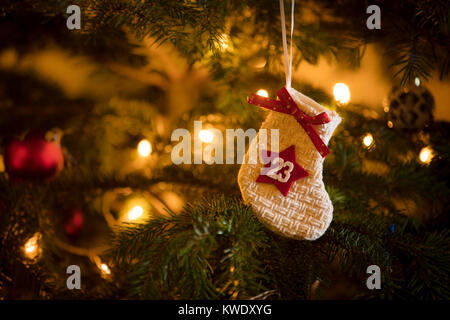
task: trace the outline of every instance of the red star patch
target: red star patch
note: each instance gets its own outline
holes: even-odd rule
[[[256,180],[257,182],[274,184],[285,197],[288,193],[290,188],[295,181],[305,177],[310,176],[308,172],[296,162],[295,150],[295,146],[293,145],[278,153],[265,150],[261,150],[262,158],[264,162],[264,166],[261,170],[261,173]]]

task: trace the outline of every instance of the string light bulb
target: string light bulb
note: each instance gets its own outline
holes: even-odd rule
[[[213,133],[209,130],[201,130],[199,133],[199,137],[201,141],[206,143],[210,143],[212,142],[214,137]]]
[[[140,156],[146,158],[144,157],[148,157],[151,153],[152,152],[152,148],[151,144],[148,140],[144,139],[140,141],[138,145],[137,150]]]
[[[224,51],[229,48],[229,43],[230,39],[229,39],[228,35],[224,34],[222,34],[219,40],[219,43],[218,43],[220,51]]]
[[[428,164],[430,163],[434,156],[434,152],[432,148],[430,147],[425,147],[420,150],[419,158],[420,162],[424,164]]]
[[[362,143],[363,141],[363,145],[367,148],[371,148],[369,147],[373,146],[374,142],[374,138],[372,134],[368,133],[363,137]]]
[[[144,210],[141,205],[136,205],[128,212],[127,217],[129,221],[134,221],[140,218],[144,214]]]
[[[264,89],[261,89],[257,91],[257,95],[268,98],[269,96],[269,95],[268,91]]]
[[[96,255],[92,255],[94,256],[90,256],[91,262],[92,260],[100,271],[101,272],[101,276],[106,279],[109,279],[111,274],[111,271],[108,265],[103,262],[102,261],[100,257]]]
[[[419,77],[415,77],[414,82],[417,87],[419,87],[421,83],[421,82]]]
[[[346,84],[342,83],[336,83],[333,89],[333,94],[336,101],[341,105],[347,104],[350,100],[351,96],[349,88]]]
[[[101,263],[100,267],[100,271],[101,270],[103,274],[108,275],[112,274],[111,273],[110,269],[109,268],[105,263]]]
[[[150,215],[150,207],[148,201],[144,198],[139,196],[135,196],[127,201],[124,205],[121,211],[120,217],[120,221],[124,223],[135,223],[137,224],[144,223]]]
[[[41,253],[41,249],[39,245],[41,235],[38,231],[29,239],[28,239],[23,248],[24,253],[27,258],[32,260],[37,258],[40,254]]]

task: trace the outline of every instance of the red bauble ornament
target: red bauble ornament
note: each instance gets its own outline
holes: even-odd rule
[[[6,145],[4,158],[5,170],[13,180],[24,180],[37,179],[50,180],[58,175],[62,170],[64,163],[64,157],[60,146],[53,142],[46,141],[42,133],[35,131],[30,131],[23,141],[15,139],[11,141]]]
[[[75,208],[69,211],[68,211],[65,217],[64,222],[64,229],[67,236],[71,237],[75,237],[79,235],[80,235],[83,230],[84,226],[84,214],[79,208]]]

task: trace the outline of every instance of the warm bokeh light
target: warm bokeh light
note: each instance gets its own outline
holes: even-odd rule
[[[137,148],[138,152],[141,157],[147,157],[151,154],[152,150],[152,148],[151,143],[147,140],[145,139],[140,141]]]
[[[364,136],[363,141],[363,145],[368,148],[372,146],[374,142],[374,139],[372,134],[368,133]]]
[[[268,98],[269,96],[268,90],[267,92],[265,89],[261,89],[257,91],[257,95]]]
[[[99,256],[95,255],[96,256],[91,256],[90,259],[94,262],[97,267],[101,272],[103,278],[108,279],[110,278],[111,272],[111,271],[108,265],[102,262],[101,258]]]
[[[417,87],[419,87],[421,83],[420,78],[419,77],[415,77],[415,78],[414,82]]]
[[[424,164],[429,164],[433,158],[434,157],[434,153],[432,148],[428,147],[424,147],[420,152],[419,157],[420,162],[421,162]]]
[[[210,143],[212,142],[214,137],[213,133],[209,130],[201,130],[199,133],[199,137],[201,141],[206,143]]]
[[[128,212],[127,216],[128,220],[133,221],[139,219],[144,214],[144,210],[141,206],[137,205],[136,205]]]
[[[229,37],[225,34],[222,34],[218,44],[219,44],[219,48],[221,51],[225,51],[229,46],[229,41],[230,41]]]
[[[393,126],[394,126],[392,121],[388,121],[387,124],[387,125],[389,128],[393,128]]]
[[[111,272],[108,266],[104,263],[102,263],[100,267],[100,268],[103,274],[104,273],[106,275],[112,274],[111,273]]]
[[[41,236],[40,233],[35,233],[25,244],[23,248],[25,256],[30,259],[34,259],[38,257],[40,253],[39,241]]]
[[[120,217],[120,222],[127,223],[134,223],[138,224],[143,223],[149,218],[150,210],[150,206],[148,201],[143,197],[138,196],[134,196],[133,198],[128,199],[124,205],[121,210]]]
[[[333,89],[333,92],[335,100],[340,104],[345,104],[349,102],[351,97],[349,88],[346,84],[342,83],[336,83]]]

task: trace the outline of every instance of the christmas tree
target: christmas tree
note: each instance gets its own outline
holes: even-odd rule
[[[332,205],[332,222],[316,240],[294,239],[269,228],[259,218],[254,202],[244,201],[238,179],[243,154],[232,154],[232,161],[225,157],[227,129],[258,130],[267,115],[276,113],[247,103],[248,96],[278,103],[276,91],[285,85],[283,40],[280,29],[280,2],[269,0],[221,1],[139,0],[19,1],[5,0],[0,12],[0,299],[372,299],[445,300],[450,298],[449,169],[449,122],[433,118],[434,99],[426,84],[433,80],[441,84],[441,92],[449,88],[450,49],[449,27],[450,5],[448,1],[411,0],[401,1],[297,1],[294,10],[292,68],[292,87],[343,118],[327,145],[331,153],[323,161],[323,182]],[[365,96],[372,93],[340,82],[328,90],[312,83],[302,68],[326,62],[344,72],[357,71],[370,50],[381,57],[383,72],[393,88],[387,96],[378,96],[369,103],[353,102],[353,95]],[[175,130],[188,134],[188,148],[174,153],[180,141]],[[222,151],[208,152],[221,136]],[[279,199],[286,199],[273,184],[266,184]],[[285,6],[289,39],[290,1]],[[290,188],[308,181],[300,177]],[[81,272],[82,283],[71,276]]]

